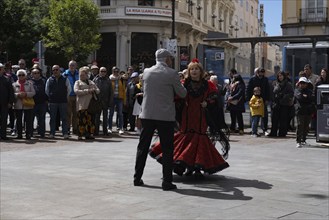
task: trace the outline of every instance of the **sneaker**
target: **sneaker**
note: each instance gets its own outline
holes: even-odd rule
[[[239,134],[242,135],[244,134],[244,131],[243,130],[239,130]]]
[[[259,137],[255,134],[252,134],[251,137],[255,137],[253,138]]]
[[[49,137],[50,139],[54,139],[54,135],[52,134],[50,134]]]
[[[270,132],[266,131],[264,133],[265,136],[269,136],[270,134]]]
[[[310,144],[305,141],[300,143],[304,146],[312,146]]]
[[[302,148],[302,144],[301,143],[297,143],[296,147],[298,148]]]
[[[78,136],[78,140],[82,140],[82,137],[80,136]]]
[[[13,131],[11,134],[11,136],[16,136],[16,131]]]
[[[119,130],[119,135],[125,134],[124,133],[124,131],[123,130]]]
[[[65,134],[64,137],[64,139],[69,139],[69,135],[67,134]]]
[[[109,133],[107,134],[112,134],[112,130],[110,129],[109,128],[107,132]]]

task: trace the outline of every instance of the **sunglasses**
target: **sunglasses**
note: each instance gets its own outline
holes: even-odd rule
[[[32,74],[40,74],[40,72],[32,72]]]
[[[24,74],[19,74],[18,77],[26,76]]]
[[[54,69],[51,71],[59,71],[59,69]]]
[[[99,72],[108,72],[103,70],[101,71]]]

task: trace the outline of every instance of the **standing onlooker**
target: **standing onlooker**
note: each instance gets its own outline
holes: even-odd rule
[[[16,118],[17,135],[17,139],[22,139],[23,119],[23,113],[24,115],[24,121],[26,125],[25,129],[26,139],[29,140],[31,139],[33,131],[33,106],[25,106],[23,103],[23,99],[28,98],[32,98],[35,94],[35,90],[31,81],[27,80],[27,74],[25,70],[21,69],[17,71],[18,81],[14,83],[13,84],[16,100],[15,104],[14,102],[14,107]]]
[[[317,90],[317,86],[324,84],[329,84],[329,80],[328,71],[326,68],[322,68],[321,71],[320,76],[316,82],[315,87],[315,91],[317,91],[316,88]],[[317,92],[315,92],[315,95],[317,95]]]
[[[253,95],[253,90],[256,86],[261,88],[261,97],[263,98],[264,104],[264,116],[261,121],[261,127],[263,130],[263,132],[266,136],[268,133],[267,131],[268,127],[268,112],[267,108],[268,102],[270,99],[270,86],[268,80],[268,79],[265,75],[265,69],[263,68],[256,68],[254,72],[255,72],[255,76],[251,77],[247,87],[246,97],[247,101],[249,101]]]
[[[299,148],[307,144],[306,141],[306,137],[308,133],[309,128],[309,124],[311,120],[311,115],[314,110],[315,107],[313,103],[314,98],[312,90],[309,88],[308,84],[312,82],[305,77],[301,77],[298,82],[297,85],[294,96],[296,101],[295,107],[297,118],[297,127],[296,138],[297,146],[295,147]]]
[[[141,120],[139,117],[139,116],[141,112],[141,106],[143,99],[143,95],[142,80],[143,74],[139,74],[139,81],[137,85],[136,83],[136,88],[135,92],[136,92],[135,96],[135,100],[134,104],[133,111],[132,115],[135,116],[136,120],[135,124],[137,129],[137,134],[140,135],[141,133]]]
[[[119,73],[119,68],[113,66],[112,70],[112,74],[110,75],[110,79],[112,83],[113,97],[113,103],[110,108],[109,122],[109,126],[108,133],[112,133],[113,116],[114,114],[115,108],[116,108],[119,121],[118,126],[119,130],[119,134],[123,134],[124,133],[123,128],[123,116],[122,112],[124,103],[126,103],[126,86],[124,80],[120,77],[122,77]]]
[[[140,89],[137,93],[137,85],[139,82],[139,76],[138,72],[134,72],[131,76],[130,78],[130,82],[127,85],[127,103],[128,115],[128,119],[130,126],[129,132],[130,131],[135,131],[135,124],[136,118],[133,114],[134,103],[136,102],[136,94],[140,92]]]
[[[274,84],[273,94],[274,98],[272,102],[272,123],[271,132],[266,136],[273,137],[286,137],[288,130],[288,125],[287,121],[289,120],[290,111],[290,107],[293,106],[293,102],[294,90],[285,72],[279,72],[277,75],[277,80]]]
[[[95,117],[95,131],[94,135],[99,135],[100,119],[101,113],[103,116],[102,122],[103,130],[103,135],[108,135],[108,129],[107,131],[108,123],[108,111],[109,107],[113,104],[113,99],[112,84],[108,76],[107,75],[107,69],[104,67],[100,67],[100,71],[98,76],[93,80],[97,87],[99,88],[100,92],[98,96],[102,104],[102,108],[101,112],[97,113]]]
[[[312,66],[310,64],[306,64],[304,67],[304,70],[305,76],[311,83],[313,92],[315,92],[316,83],[319,77],[319,76],[313,73],[312,70]],[[310,124],[311,130],[315,131],[316,134],[316,111],[315,111],[311,113],[312,115]]]
[[[49,102],[50,120],[50,138],[54,138],[56,130],[56,120],[58,112],[59,112],[62,123],[62,132],[64,136],[64,140],[69,138],[68,133],[68,124],[67,115],[68,97],[71,91],[71,86],[68,78],[63,77],[60,72],[60,68],[58,65],[54,65],[52,68],[53,75],[47,80],[46,85],[45,91],[48,97]]]
[[[99,73],[99,69],[97,65],[92,65],[90,69],[91,69],[91,71],[89,77],[90,80],[94,80],[98,75]]]
[[[34,88],[36,92],[35,96],[33,97],[35,102],[34,111],[33,122],[34,120],[34,116],[37,120],[37,131],[41,138],[45,138],[45,124],[47,108],[47,102],[48,98],[46,93],[45,92],[45,86],[46,82],[44,78],[40,77],[42,76],[41,69],[32,69],[31,73],[32,75],[32,80],[34,84]]]
[[[70,92],[67,104],[68,108],[67,111],[68,123],[67,121],[68,129],[68,133],[70,133],[70,128],[72,124],[73,134],[78,134],[77,125],[77,120],[76,99],[76,95],[74,91],[74,85],[77,80],[79,80],[79,73],[77,69],[77,65],[76,61],[72,60],[69,63],[69,69],[66,70],[63,74],[63,76],[67,78],[69,80],[71,87],[71,92]]]
[[[8,61],[5,65],[5,71],[4,75],[10,80],[11,84],[11,85],[18,80],[18,79],[16,74],[19,67],[18,65],[11,66],[11,63],[9,62]],[[14,110],[12,107],[8,109],[9,121],[9,126],[11,130],[10,132],[12,136],[16,136],[15,121],[15,117]],[[14,66],[16,67],[14,71]]]
[[[140,115],[142,123],[142,129],[136,155],[134,182],[133,180],[135,186],[140,186],[144,184],[142,178],[147,157],[154,132],[157,128],[163,153],[162,164],[163,168],[162,170],[163,174],[162,187],[163,190],[168,190],[177,189],[176,185],[172,184],[173,179],[172,175],[173,165],[173,146],[175,119],[175,108],[174,99],[175,95],[184,98],[186,95],[186,90],[181,83],[178,74],[174,69],[170,68],[172,64],[172,55],[167,49],[158,49],[155,53],[156,61],[156,65],[144,70],[143,77],[143,89],[144,95],[142,105],[142,111]]]
[[[263,117],[264,113],[264,102],[261,96],[261,91],[260,87],[255,87],[254,90],[254,94],[251,99],[250,98],[249,104],[252,120],[252,132],[251,136],[253,137],[257,137],[261,136],[258,134],[258,125],[261,117]]]
[[[230,111],[231,121],[230,130],[234,132],[236,131],[236,120],[238,123],[239,134],[243,135],[244,133],[244,126],[243,117],[242,113],[245,112],[245,108],[244,104],[245,100],[245,84],[240,74],[236,74],[233,76],[233,80],[230,86],[229,90],[230,90],[229,94],[230,94],[227,99],[227,110]]]
[[[15,96],[14,98],[14,91],[12,85],[12,84],[8,78],[4,76],[4,66],[1,62],[0,65],[0,112],[1,110],[0,119],[0,139],[3,140],[7,140],[6,133],[7,126],[8,110],[12,108],[12,104],[14,103]]]
[[[27,79],[31,78],[30,77],[30,73],[26,66],[26,61],[24,59],[20,59],[18,62],[19,69],[25,70],[27,74]]]
[[[216,87],[218,91],[217,92],[217,98],[218,110],[219,110],[216,115],[219,117],[221,122],[222,122],[223,128],[225,128],[227,127],[225,121],[224,109],[224,105],[223,96],[224,96],[226,92],[220,84],[219,85],[218,79],[216,75],[211,75],[210,80]]]
[[[83,135],[87,139],[94,139],[95,123],[94,125],[95,119],[95,115],[89,112],[88,113],[88,108],[91,98],[100,92],[98,88],[93,81],[89,80],[88,73],[88,67],[81,67],[79,70],[79,80],[76,81],[74,87],[74,91],[77,96],[77,104],[76,108],[78,111],[78,140],[81,140]]]
[[[319,76],[313,73],[312,70],[312,66],[310,64],[306,64],[304,67],[304,71],[306,78],[310,81],[313,86],[314,89],[317,79],[318,81]]]

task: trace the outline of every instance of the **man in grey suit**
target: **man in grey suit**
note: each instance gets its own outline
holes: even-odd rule
[[[142,178],[143,173],[149,149],[155,129],[157,128],[163,153],[162,166],[163,177],[162,188],[164,190],[172,190],[177,188],[176,185],[172,184],[173,154],[173,144],[175,120],[175,111],[174,96],[176,95],[182,98],[186,96],[187,91],[181,83],[178,72],[171,68],[172,62],[172,55],[167,49],[160,49],[155,52],[156,61],[156,65],[144,70],[143,77],[143,94],[142,111],[140,115],[142,127],[139,143],[137,149],[135,168],[134,181],[134,186],[141,186],[144,184]]]

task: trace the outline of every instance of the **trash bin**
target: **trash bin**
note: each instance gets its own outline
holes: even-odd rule
[[[329,84],[324,84],[317,87],[317,92],[316,97],[317,103],[317,130],[316,141],[319,142],[329,142]]]

